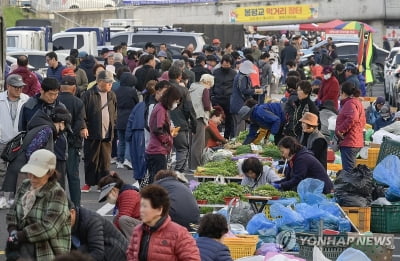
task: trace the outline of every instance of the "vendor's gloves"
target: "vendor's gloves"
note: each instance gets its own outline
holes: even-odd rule
[[[278,190],[282,189],[281,188],[281,185],[277,183],[272,183],[272,187],[273,186]]]

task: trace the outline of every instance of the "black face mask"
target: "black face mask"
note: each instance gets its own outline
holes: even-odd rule
[[[226,73],[230,71],[231,68],[229,68],[221,67],[222,72]]]

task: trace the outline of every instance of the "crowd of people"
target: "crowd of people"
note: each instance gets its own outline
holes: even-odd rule
[[[206,215],[201,221],[197,204],[187,185],[184,173],[192,172],[202,164],[203,151],[207,148],[216,150],[235,137],[248,126],[249,132],[244,144],[257,143],[272,134],[285,162],[282,179],[255,158],[246,159],[239,168],[244,175],[243,184],[253,187],[268,183],[280,190],[295,190],[300,181],[306,178],[315,178],[325,182],[324,193],[331,193],[334,187],[327,174],[327,147],[334,140],[338,141],[344,170],[349,171],[355,167],[356,155],[364,145],[364,127],[367,122],[378,128],[392,124],[394,119],[383,98],[379,97],[365,113],[359,97],[366,89],[356,65],[350,63],[343,65],[337,59],[334,43],[308,60],[310,75],[308,79],[299,61],[302,38],[296,35],[291,39],[279,40],[273,37],[251,42],[251,48],[235,49],[229,43],[224,50],[219,40],[215,39],[199,53],[195,53],[189,44],[180,57],[173,60],[165,44],[161,44],[159,50],[149,41],[142,52],[130,51],[124,43],[111,50],[103,49],[100,57],[94,57],[84,52],[71,51],[66,68],[58,61],[56,52],[50,52],[45,56],[48,64],[47,77],[40,79],[27,68],[28,59],[25,55],[17,58],[17,67],[6,77],[6,90],[0,94],[0,151],[21,131],[26,132],[16,158],[9,162],[0,161],[1,180],[0,205],[10,209],[7,219],[7,226],[10,236],[7,247],[9,256],[16,255],[25,256],[40,260],[50,260],[73,249],[88,253],[95,260],[152,260],[164,258],[171,260],[223,260],[231,260],[226,248],[220,242],[227,229],[223,220],[215,215]],[[115,205],[113,225],[92,211],[81,207],[81,194],[97,187],[100,191],[99,199]],[[138,183],[134,186],[124,183],[118,174],[109,171],[114,162],[118,168],[133,169],[133,176]],[[188,231],[192,229],[191,224],[200,224],[198,245]],[[79,165],[83,155],[85,180],[81,182],[79,178]],[[279,101],[270,98],[283,86],[284,97]],[[331,127],[328,119],[335,119],[336,126]],[[67,178],[69,195],[64,192]]]

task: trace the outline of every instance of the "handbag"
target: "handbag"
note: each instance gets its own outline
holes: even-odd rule
[[[19,154],[22,151],[23,147],[23,140],[27,133],[26,131],[23,131],[19,133],[8,142],[5,147],[1,154],[0,158],[7,162],[12,162]]]

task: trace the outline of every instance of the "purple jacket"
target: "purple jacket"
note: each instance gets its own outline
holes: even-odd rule
[[[146,149],[146,154],[161,154],[166,155],[170,153],[173,143],[173,139],[170,132],[170,121],[167,110],[163,106],[161,103],[157,103],[154,108],[151,114],[149,122],[150,134],[150,138],[148,146]]]

